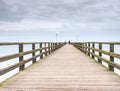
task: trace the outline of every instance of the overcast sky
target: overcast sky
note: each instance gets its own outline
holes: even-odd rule
[[[69,41],[67,40],[75,41],[79,40],[80,41],[120,41],[120,0],[0,0],[0,41],[56,41],[55,36],[57,32],[58,36],[58,41]]]

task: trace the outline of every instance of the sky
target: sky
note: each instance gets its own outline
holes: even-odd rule
[[[56,34],[58,35],[57,37],[57,41],[69,41],[67,40],[76,41],[105,41],[116,41],[114,42],[120,41],[120,0],[0,0],[0,42],[29,42],[37,41],[35,42],[50,41],[56,41]]]

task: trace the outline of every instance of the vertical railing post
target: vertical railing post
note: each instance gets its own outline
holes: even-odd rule
[[[40,43],[40,59],[43,59],[43,55],[42,50],[43,50],[42,45],[44,43]]]
[[[48,47],[49,55],[51,53],[50,48],[51,47],[50,44],[52,43],[48,43]]]
[[[77,43],[79,48],[77,49],[81,50],[81,43]]]
[[[34,52],[32,54],[33,59],[32,63],[36,63],[35,52],[35,43],[32,44],[32,49]]]
[[[84,53],[86,53],[85,50],[85,43],[83,43],[83,49]]]
[[[80,51],[80,43],[76,43],[76,45]]]
[[[78,44],[80,45],[80,49],[82,52],[82,43]]]
[[[44,44],[45,56],[47,56],[47,52],[46,43],[44,43]]]
[[[55,43],[55,50],[58,48],[57,43]]]
[[[84,43],[82,43],[82,50],[84,53]]]
[[[54,52],[54,43],[52,43],[52,52]]]
[[[83,43],[81,43],[81,50],[83,53]]]
[[[76,47],[80,50],[80,46],[79,48],[80,44],[78,43],[76,43]]]
[[[83,43],[83,50],[85,54],[85,43]]]
[[[53,51],[55,51],[55,43],[53,43]]]
[[[62,43],[58,43],[58,48],[60,48],[61,44]]]
[[[99,50],[102,50],[102,43],[99,43]],[[99,56],[102,57],[102,53],[100,52],[99,51]],[[97,60],[99,61],[97,62],[102,63],[102,60],[100,59]]]
[[[52,43],[50,43],[50,51],[52,54]]]
[[[52,42],[50,48],[51,46],[51,52],[53,52],[53,44]]]
[[[88,56],[90,56],[90,48],[88,48]],[[90,47],[90,42],[88,42],[88,47]]]
[[[87,43],[85,43],[85,54],[87,54]]]
[[[19,44],[19,53],[23,53],[23,44]],[[19,71],[21,71],[25,69],[25,64],[24,64],[19,67]],[[24,58],[22,57],[24,56],[20,56],[19,58],[19,62],[22,62]]]
[[[95,48],[95,44],[93,42],[92,44],[92,48],[94,48]],[[94,54],[96,52],[92,49],[92,53]],[[94,56],[93,54],[92,57],[94,60]]]
[[[110,44],[110,52],[114,52],[114,44]],[[114,66],[109,65],[109,69],[110,71],[114,71]],[[110,61],[114,62],[114,57],[110,56]]]

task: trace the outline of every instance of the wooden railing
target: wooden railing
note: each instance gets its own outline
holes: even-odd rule
[[[108,64],[108,68],[110,71],[114,71],[114,68],[116,68],[120,70],[120,64],[114,62],[114,60],[115,58],[120,59],[120,53],[115,53],[114,50],[115,47],[113,46],[120,45],[120,42],[81,42],[79,43],[73,43],[74,46],[89,56],[94,59],[95,59],[95,57],[99,60],[96,60],[100,63],[102,63],[102,61],[106,62]],[[109,45],[109,50],[108,51],[104,50],[103,49],[103,45]],[[109,59],[107,59],[101,56],[104,54],[109,56]],[[95,46],[96,44],[98,47],[97,49]],[[97,54],[94,52],[98,52],[98,54]]]
[[[25,64],[31,61],[33,62],[31,63],[36,63],[37,60],[36,60],[39,56],[41,60],[44,56],[46,56],[59,48],[63,46],[63,43],[54,43],[46,42],[38,43],[40,42],[36,42],[34,43],[0,43],[0,46],[10,46],[14,45],[18,46],[18,53],[7,55],[5,56],[1,56],[0,59],[0,63],[11,60],[12,59],[19,58],[19,62],[15,64],[2,69],[0,69],[0,76],[4,74],[17,68],[19,68],[19,71],[21,71],[25,69]],[[32,49],[28,51],[24,51],[24,45],[32,45]],[[32,54],[32,57],[27,59],[24,59],[24,56],[29,54]],[[39,45],[39,48],[36,48],[36,45]],[[36,54],[36,52],[39,52],[39,54]]]

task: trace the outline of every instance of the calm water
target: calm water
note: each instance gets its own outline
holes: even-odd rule
[[[18,53],[18,46],[0,46],[0,56],[4,56],[10,54]],[[19,59],[17,58],[10,60],[6,62],[1,62],[0,65],[0,69],[2,69],[9,66],[19,62]],[[17,67],[16,69],[5,74],[1,76],[0,77],[0,82],[1,82],[14,75],[19,72],[19,70]],[[32,45],[25,45],[24,47],[24,51],[32,50]],[[120,45],[116,45],[115,48],[115,53],[118,53],[119,55],[120,51]],[[104,50],[108,51],[109,49],[109,45],[105,44],[104,46],[103,44],[103,50]],[[30,54],[25,56],[24,55],[24,59],[28,59],[28,58],[32,57],[32,54]],[[116,63],[120,64],[120,59],[115,58],[115,63]],[[120,70],[119,70],[115,68],[115,73],[120,75]],[[31,65],[33,63],[31,62],[28,63],[24,66],[27,67]],[[107,55],[102,55],[104,58],[109,59],[109,56]],[[104,62],[102,62],[103,65],[107,67],[108,67],[108,64]],[[98,46],[96,43],[95,48],[98,48]],[[36,48],[39,48],[39,45],[36,45]],[[39,52],[36,52],[36,54],[39,54]],[[94,52],[97,54],[98,54],[98,52]],[[95,58],[97,62],[97,60],[99,59]],[[39,60],[39,59],[40,58],[36,59]]]

